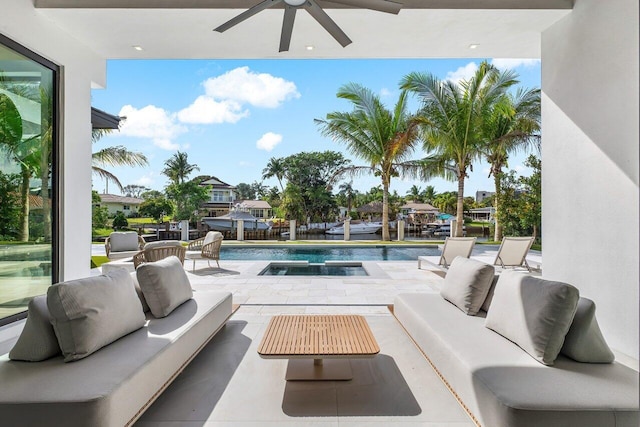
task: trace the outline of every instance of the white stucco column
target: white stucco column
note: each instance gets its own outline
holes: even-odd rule
[[[345,241],[349,241],[350,239],[350,218],[346,218],[344,222],[344,239]]]
[[[290,239],[291,241],[296,240],[296,231],[297,221],[295,220],[290,220],[289,223]]]
[[[237,240],[240,241],[244,241],[244,220],[241,219],[237,221]]]
[[[181,235],[181,240],[184,241],[189,241],[189,221],[187,220],[182,220],[180,221]]]
[[[403,220],[398,220],[397,223],[397,240],[400,241],[404,241],[405,237],[404,238],[405,232],[405,221]]]

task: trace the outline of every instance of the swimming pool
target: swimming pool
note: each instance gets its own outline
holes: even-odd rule
[[[270,263],[264,270],[257,275],[261,276],[264,275],[271,276],[275,275],[282,276],[369,276],[363,266],[359,263],[355,263],[346,265],[324,264],[307,264],[306,262],[303,264]]]
[[[316,246],[265,246],[255,247],[241,246],[228,246],[222,245],[220,256],[221,260],[249,260],[284,261],[289,260],[296,261],[300,260],[312,263],[322,263],[335,260],[360,261],[408,261],[417,260],[418,256],[439,255],[439,250],[433,246],[413,246],[409,247],[380,245],[363,247],[345,246],[322,247]]]

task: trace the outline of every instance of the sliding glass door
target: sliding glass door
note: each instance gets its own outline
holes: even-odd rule
[[[56,221],[55,209],[57,205],[56,176],[57,129],[56,112],[58,90],[57,85],[58,71],[56,66],[0,35],[0,325],[23,316],[28,303],[34,296],[46,293],[47,287],[53,283],[57,275]]]

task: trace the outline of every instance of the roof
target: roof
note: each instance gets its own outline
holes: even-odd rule
[[[29,206],[31,210],[35,210],[42,209],[43,207],[43,199],[41,196],[37,195],[29,194]],[[51,203],[50,199],[48,203]]]
[[[383,202],[379,202],[375,201],[377,202],[371,202],[365,205],[363,205],[357,208],[357,212],[364,213],[381,213],[383,210]]]
[[[101,202],[106,204],[110,203],[114,204],[133,205],[138,205],[142,203],[144,199],[123,196],[110,194],[100,194]]]
[[[414,211],[418,213],[421,212],[429,212],[431,211],[436,212],[439,210],[430,204],[426,203],[409,202],[402,206],[401,205],[401,209],[409,209]]]
[[[118,129],[120,122],[123,118],[105,112],[94,107],[91,107],[91,117],[92,129]]]
[[[263,200],[241,200],[236,202],[236,203],[241,205],[245,208],[254,209],[270,209],[272,208],[268,202]]]
[[[231,189],[234,189],[235,187],[227,183],[222,181],[216,177],[214,175],[212,178],[208,180],[203,181],[198,185],[210,185],[214,187],[223,187]]]
[[[480,213],[486,212],[489,213],[495,213],[495,208],[493,207],[481,207],[483,208],[478,208],[470,209],[469,212]]]

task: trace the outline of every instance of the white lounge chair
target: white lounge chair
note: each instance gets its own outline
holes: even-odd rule
[[[422,261],[434,265],[447,269],[454,259],[458,256],[469,258],[470,256],[476,241],[476,237],[448,237],[445,241],[440,258],[437,265],[430,261],[428,256],[418,256],[418,267],[420,270]]]
[[[526,257],[534,241],[534,237],[504,237],[493,265],[498,265],[503,268],[508,267],[525,267],[530,273],[531,269],[526,260]]]
[[[215,260],[219,269],[220,248],[222,243],[223,237],[222,233],[215,231],[209,231],[205,237],[192,241],[187,248],[185,259],[193,260],[193,266],[192,271],[195,271],[195,261],[198,259],[207,259],[209,267],[210,260]]]
[[[143,237],[139,236],[135,231],[128,231],[126,232],[113,232],[105,239],[105,250],[107,257],[111,260],[117,260],[132,257],[144,248],[146,242]]]

